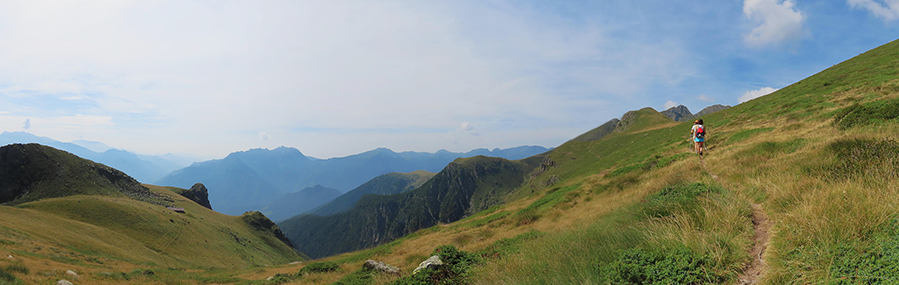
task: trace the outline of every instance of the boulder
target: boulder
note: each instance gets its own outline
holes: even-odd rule
[[[444,264],[438,255],[435,255],[420,263],[420,265],[413,271],[413,275],[415,274],[422,269],[427,268],[435,269],[443,265],[445,265]]]
[[[177,191],[177,193],[209,209],[212,209],[208,197],[208,190],[203,183],[195,183],[190,189],[181,191]]]
[[[74,285],[73,283],[67,280],[63,279],[58,281],[57,280],[56,285]]]
[[[65,274],[73,279],[77,279],[78,275],[75,271],[71,270],[67,270],[65,273]]]
[[[380,272],[392,274],[396,275],[400,275],[400,271],[399,268],[390,265],[383,262],[371,260],[367,260],[363,265],[363,268]]]

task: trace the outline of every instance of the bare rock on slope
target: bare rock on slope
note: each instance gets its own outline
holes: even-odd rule
[[[205,185],[201,183],[195,183],[190,189],[182,191],[174,191],[179,194],[211,210],[212,208],[210,202],[208,198],[208,191]]]

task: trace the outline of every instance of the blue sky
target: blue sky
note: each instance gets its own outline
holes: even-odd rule
[[[660,111],[680,103],[696,112],[711,104],[734,105],[786,86],[858,54],[896,39],[899,34],[899,2],[892,0],[822,0],[604,1],[77,1],[3,1],[0,8],[0,131],[23,131],[64,141],[89,140],[145,154],[188,153],[219,157],[245,148],[291,146],[318,158],[350,155],[382,146],[399,151],[466,151],[471,149],[536,145],[554,147],[627,111],[648,106]]]

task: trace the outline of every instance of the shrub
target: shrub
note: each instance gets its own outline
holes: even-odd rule
[[[438,255],[444,264],[436,269],[425,268],[413,275],[398,279],[391,283],[393,285],[413,285],[436,284],[465,284],[469,273],[472,267],[480,264],[484,261],[477,254],[461,251],[451,245],[444,245],[437,248],[432,255]]]
[[[318,262],[312,263],[302,268],[298,273],[298,275],[303,275],[307,273],[319,273],[332,272],[336,271],[339,267],[337,263],[329,261],[322,262]]]
[[[7,271],[12,272],[16,272],[24,274],[28,274],[29,272],[28,268],[20,264],[11,264],[13,265],[9,265],[4,268]]]
[[[683,246],[675,249],[661,252],[648,251],[638,247],[621,251],[617,260],[608,265],[600,266],[600,270],[604,272],[610,282],[614,284],[689,284],[712,283],[721,283],[726,280],[726,276],[721,276],[708,272],[705,268],[713,265],[713,261],[709,257],[696,254]]]
[[[883,121],[899,118],[899,99],[893,99],[891,100],[879,100],[863,105],[855,104],[845,108],[837,112],[834,117],[834,124],[841,129],[847,129],[854,126],[870,124]]]
[[[10,281],[8,282],[14,281],[16,280],[15,276],[14,276],[10,273],[2,269],[0,269],[0,281]]]

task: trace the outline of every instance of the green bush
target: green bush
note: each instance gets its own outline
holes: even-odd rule
[[[4,269],[9,272],[16,272],[24,274],[28,274],[29,272],[28,268],[23,265],[19,264],[13,264],[5,267]]]
[[[329,261],[322,262],[318,262],[312,263],[302,268],[298,273],[298,275],[303,275],[307,273],[319,273],[332,272],[336,271],[339,267],[337,263]]]
[[[437,248],[431,255],[438,255],[444,264],[436,269],[425,268],[413,275],[398,279],[391,283],[393,285],[414,285],[437,284],[465,284],[470,271],[472,267],[483,263],[483,259],[476,254],[462,251],[451,245],[444,245]]]
[[[0,269],[0,281],[7,281],[9,282],[14,281],[17,279],[12,274],[2,269]]]
[[[726,280],[726,276],[721,276],[708,272],[704,268],[713,266],[713,262],[709,257],[696,254],[684,247],[662,252],[648,251],[638,247],[621,251],[617,260],[610,264],[599,266],[612,284],[687,284],[720,283]]]
[[[892,240],[882,241],[873,246],[862,246],[840,245],[833,252],[833,260],[830,270],[833,283],[838,284],[896,284],[899,280],[899,240],[893,239]]]
[[[855,104],[845,108],[837,112],[834,117],[834,124],[841,129],[847,129],[856,126],[865,125],[888,120],[899,118],[899,99],[893,99],[891,100],[879,100],[863,105]]]

